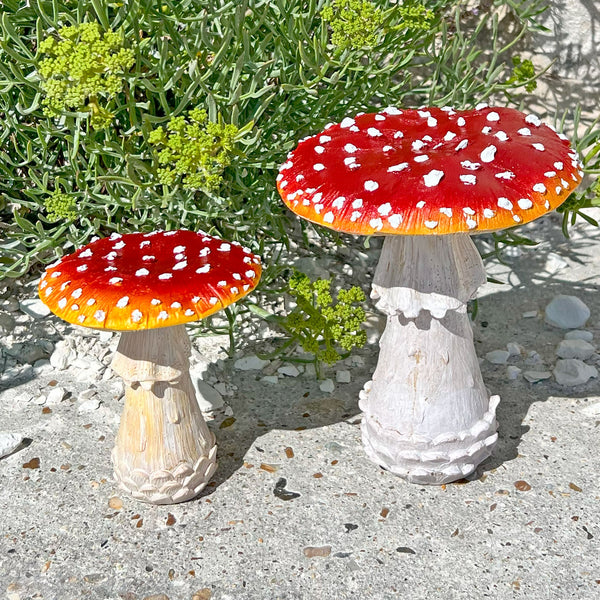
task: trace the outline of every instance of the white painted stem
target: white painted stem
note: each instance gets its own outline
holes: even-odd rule
[[[362,431],[365,449],[371,460],[410,481],[429,484],[440,484],[465,477],[490,455],[497,438],[495,412],[500,397],[489,397],[484,385],[473,343],[472,331],[465,306],[486,279],[482,261],[470,237],[465,234],[443,236],[390,236],[386,238],[374,279],[371,295],[379,309],[387,315],[387,325],[380,341],[380,355],[373,377],[361,393],[359,406],[363,412]]]
[[[202,416],[189,373],[190,342],[184,325],[136,332],[123,332],[112,365],[113,370],[123,378],[125,385],[125,403],[115,447],[112,454],[115,476],[121,487],[140,500],[155,504],[169,504],[186,501],[198,495],[211,478],[216,468],[216,448],[214,435],[210,432]]]

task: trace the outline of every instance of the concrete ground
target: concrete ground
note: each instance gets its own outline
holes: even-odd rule
[[[369,462],[361,449],[357,394],[374,369],[378,347],[373,344],[358,352],[348,384],[337,383],[333,393],[320,392],[319,383],[311,376],[282,377],[276,385],[261,381],[264,371],[239,371],[228,358],[222,361],[222,377],[237,386],[225,400],[230,409],[210,422],[219,444],[219,466],[215,479],[197,500],[174,506],[150,506],[132,500],[113,483],[110,458],[122,404],[116,379],[93,383],[100,403],[96,409],[80,410],[90,384],[71,368],[60,371],[45,368],[39,375],[6,383],[0,392],[0,430],[21,433],[29,444],[0,461],[0,591],[9,600],[124,599],[183,600],[347,598],[477,599],[481,598],[600,599],[600,455],[600,382],[596,377],[577,387],[560,387],[552,377],[532,384],[520,375],[511,381],[504,366],[481,361],[488,389],[502,397],[498,415],[500,439],[493,456],[469,480],[434,488],[409,484]],[[507,283],[484,286],[474,327],[479,356],[517,341],[523,348],[522,355],[508,360],[525,371],[531,350],[539,354],[537,370],[554,368],[556,347],[566,332],[543,323],[543,309],[556,294],[576,295],[592,309],[586,329],[600,338],[600,230],[586,224],[578,224],[570,241],[563,238],[556,215],[529,227],[528,233],[543,243],[503,263],[490,261],[487,272]],[[30,400],[60,384],[67,398],[50,406]],[[597,353],[587,363],[599,365]]]

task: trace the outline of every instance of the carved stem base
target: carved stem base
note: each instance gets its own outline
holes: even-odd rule
[[[466,311],[466,304],[486,278],[479,255],[468,234],[451,236],[387,237],[374,279],[372,296],[381,310],[387,314],[387,325],[380,341],[380,355],[372,381],[367,383],[360,396],[360,407],[363,411],[362,432],[365,449],[370,459],[413,483],[440,484],[461,478],[474,471],[479,463],[489,456],[497,439],[495,412],[500,397],[489,397],[484,385],[473,343],[472,331]]]
[[[214,436],[209,430],[201,414],[189,374],[189,340],[184,326],[123,333],[113,363],[113,369],[124,378],[125,386],[125,403],[115,447],[112,453],[115,477],[122,488],[137,499],[154,504],[170,504],[186,501],[198,495],[211,478],[216,468],[216,448]]]

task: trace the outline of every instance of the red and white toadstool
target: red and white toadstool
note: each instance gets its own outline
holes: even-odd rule
[[[198,406],[189,373],[190,341],[183,324],[204,318],[241,298],[255,287],[261,275],[260,259],[236,243],[230,243],[201,232],[179,230],[165,232],[117,234],[93,242],[47,268],[39,283],[39,296],[53,312],[66,321],[82,326],[123,332],[111,367],[125,382],[125,405],[115,447],[112,454],[116,480],[137,499],[156,504],[167,504],[185,501],[196,496],[210,479],[216,467],[216,449],[214,436],[208,429]]]
[[[361,114],[327,126],[321,134],[303,139],[281,167],[276,184],[287,207],[305,219],[345,233],[386,236],[373,284],[372,298],[387,317],[377,369],[361,394],[363,440],[368,457],[393,472],[414,482],[439,484],[464,477],[489,455],[497,439],[495,413],[499,396],[488,397],[478,365],[466,305],[486,279],[483,264],[469,234],[503,229],[535,219],[559,206],[581,181],[580,161],[565,137],[542,123],[538,117],[507,108],[493,108],[482,105],[471,111],[456,111],[448,107],[402,110],[391,107],[374,114]]]

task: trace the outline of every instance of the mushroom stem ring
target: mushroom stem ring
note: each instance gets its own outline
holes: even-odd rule
[[[477,289],[486,279],[480,255],[467,233],[445,236],[402,236],[386,238],[374,278],[371,295],[379,309],[387,315],[387,325],[381,338],[379,359],[372,381],[368,381],[360,395],[360,407],[363,412],[362,433],[366,453],[375,462],[410,481],[425,484],[441,484],[467,476],[491,453],[497,439],[495,412],[500,397],[489,396],[484,385],[473,343],[472,330],[466,310],[468,300],[474,297]]]

